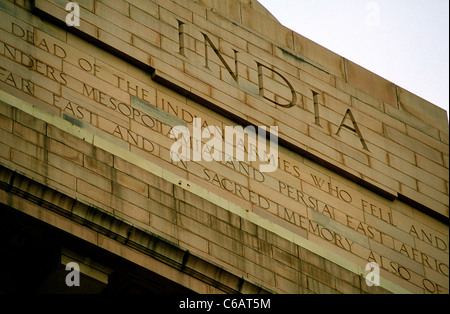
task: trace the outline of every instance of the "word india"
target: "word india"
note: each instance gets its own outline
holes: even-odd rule
[[[265,65],[255,60],[257,66],[259,95],[263,98],[273,103],[278,107],[285,108],[291,108],[296,106],[298,96],[296,91],[290,81],[279,72],[275,70],[270,66]],[[291,95],[291,99],[287,104],[283,104],[265,95],[264,80],[263,70],[271,72],[275,76],[279,77],[288,89]],[[203,36],[205,49],[204,58],[205,62],[204,67],[210,70],[209,63],[208,45],[212,48],[217,57],[237,84],[239,84],[238,65],[238,51],[233,48],[235,69],[234,71],[226,61],[219,50],[207,34],[200,32]],[[340,124],[336,134],[338,136],[343,128],[349,130],[357,135],[361,141],[362,147],[365,151],[370,151],[351,110],[348,108]],[[66,23],[68,27],[76,26],[80,26],[80,8],[78,2],[68,2],[65,8],[68,13],[66,17]],[[178,42],[179,48],[177,52],[185,58],[188,50],[185,44],[187,35],[185,31],[186,24],[178,19],[178,34],[179,32]],[[311,90],[314,103],[315,124],[321,127],[320,120],[318,99],[319,93]],[[368,6],[367,10],[375,10],[370,17],[372,20],[376,17],[378,6],[374,7],[372,2],[372,6]],[[353,126],[345,124],[349,117]]]
[[[261,161],[259,168],[260,172],[273,172],[277,170],[278,166],[278,127],[272,125],[267,133],[267,128],[263,126],[257,128],[253,126],[249,126],[245,128],[241,126],[226,126],[223,130],[216,126],[208,126],[201,129],[202,123],[201,118],[193,118],[192,137],[190,130],[185,126],[174,126],[169,134],[172,139],[178,139],[172,146],[170,151],[171,157],[174,162],[187,161],[225,162],[234,161],[245,161],[245,154],[247,153],[248,162]],[[270,134],[270,148],[268,151],[267,139]],[[203,146],[202,140],[208,140]],[[245,144],[245,143],[247,143],[247,150]]]

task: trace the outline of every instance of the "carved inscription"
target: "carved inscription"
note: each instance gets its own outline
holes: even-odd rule
[[[40,38],[30,29],[26,29],[13,22],[0,40],[0,83],[13,88],[19,93],[37,97],[36,88],[46,88],[47,84],[54,86],[41,99],[60,111],[61,116],[68,115],[78,122],[88,124],[105,132],[128,145],[130,150],[139,154],[164,161],[168,167],[182,171],[207,188],[219,189],[225,198],[236,199],[250,211],[263,211],[277,222],[309,240],[320,245],[328,245],[346,257],[351,256],[363,266],[368,262],[377,262],[385,273],[410,283],[429,293],[448,293],[449,268],[448,263],[448,234],[444,234],[411,221],[402,221],[403,214],[396,211],[393,204],[374,199],[355,188],[303,163],[300,157],[280,152],[277,171],[273,174],[259,172],[257,163],[231,161],[213,162],[175,163],[171,161],[169,150],[174,141],[170,136],[172,125],[143,106],[132,106],[131,95],[177,119],[191,128],[195,117],[202,118],[204,126],[216,126],[222,130],[231,122],[198,105],[172,97],[148,82],[143,82],[108,65],[98,56],[94,59],[72,56],[72,48],[59,41]],[[363,148],[368,149],[349,109],[340,126],[337,134],[344,128],[350,129],[359,135]],[[216,55],[221,55],[205,33],[205,50],[213,48]],[[45,61],[38,56],[42,53],[53,57],[52,63]],[[180,21],[180,45],[183,41],[183,25]],[[230,74],[237,79],[237,66],[234,71],[228,66]],[[289,107],[296,100],[293,92],[291,102],[280,106]],[[261,72],[266,67],[261,64],[257,64]],[[320,120],[316,118],[316,124],[320,125]],[[180,54],[185,50],[180,46]],[[427,276],[430,271],[434,276]]]
[[[299,93],[288,79],[271,65],[264,64],[256,60],[254,65],[257,70],[258,76],[258,92],[259,96],[281,108],[288,109],[293,107],[298,104]],[[204,38],[204,43],[205,49],[204,53],[205,59],[205,68],[210,69],[209,65],[210,61],[209,50],[208,46],[213,50],[216,56],[231,76],[236,84],[239,85],[239,76],[238,69],[239,59],[238,61],[239,52],[233,48],[234,64],[235,69],[234,72],[226,61],[222,54],[207,34],[201,32]],[[353,133],[360,139],[363,150],[370,151],[356,120],[351,110],[349,108],[345,114],[336,134],[338,137],[343,127]],[[280,87],[277,94],[270,93],[270,97],[266,95],[265,79],[272,76],[281,79]],[[183,57],[187,57],[186,53],[185,40],[186,35],[185,30],[185,23],[178,21],[179,32],[178,43],[179,47],[178,51]],[[319,120],[320,115],[317,100],[318,92],[311,90],[311,94],[314,102],[315,124],[321,127]],[[280,89],[288,91],[286,96],[281,95]],[[351,118],[352,126],[345,122]],[[280,100],[281,99],[286,99],[287,103]]]

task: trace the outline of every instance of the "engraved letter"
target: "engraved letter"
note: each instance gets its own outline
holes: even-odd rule
[[[208,44],[210,45],[222,63],[228,71],[237,84],[238,80],[238,62],[237,57],[238,51],[237,51],[233,49],[234,53],[235,61],[235,74],[231,69],[229,65],[228,65],[218,49],[216,47],[210,39],[206,34],[202,33],[204,37],[205,41],[205,67],[209,69],[208,50]]]
[[[185,57],[185,51],[184,34],[184,23],[178,20],[179,32],[179,54]]]
[[[272,102],[279,106],[286,108],[290,108],[295,106],[297,102],[297,96],[296,92],[290,82],[282,75],[278,72],[256,61],[258,68],[259,91],[259,95]],[[287,86],[290,90],[292,95],[292,98],[289,104],[285,105],[279,103],[265,96],[264,91],[263,69],[263,67],[276,74],[283,79]]]
[[[320,122],[319,107],[319,94],[313,91],[312,90],[313,96],[314,107],[315,119],[315,124],[319,126],[321,126]]]
[[[342,128],[344,127],[353,132],[357,134],[365,150],[369,151],[369,150],[360,130],[352,113],[350,109],[348,109],[342,121],[336,134],[337,135],[339,136],[339,134]],[[352,121],[353,127],[346,125],[345,122],[347,118],[348,116],[351,120]]]

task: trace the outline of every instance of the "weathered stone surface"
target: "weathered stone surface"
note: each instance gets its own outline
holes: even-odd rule
[[[1,202],[76,235],[198,292],[353,293],[448,293],[449,240],[448,235],[448,122],[444,111],[282,26],[256,1],[163,0],[141,1],[81,1],[81,27],[67,27],[62,1],[36,0],[33,7],[27,2],[2,1],[0,5],[0,130]],[[201,118],[202,126],[215,126],[222,131],[229,125],[279,126],[279,145],[277,170],[268,174],[259,171],[260,161],[173,161],[170,151],[175,140],[169,136],[173,127],[179,124],[193,131],[195,118]],[[364,280],[366,263],[375,262],[381,266],[381,287],[367,287]]]

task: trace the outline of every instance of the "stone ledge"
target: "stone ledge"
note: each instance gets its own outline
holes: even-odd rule
[[[266,294],[271,292],[244,279],[240,278],[217,266],[193,255],[187,250],[182,249],[177,245],[147,231],[143,231],[136,227],[95,207],[86,205],[53,189],[43,185],[5,167],[0,164],[0,188],[13,197],[17,196],[42,208],[69,219],[74,224],[88,228],[97,233],[112,239],[120,244],[144,254],[165,264],[180,272],[184,275],[192,277],[205,283],[223,292],[233,294]],[[2,199],[1,202],[8,205],[9,199]]]

